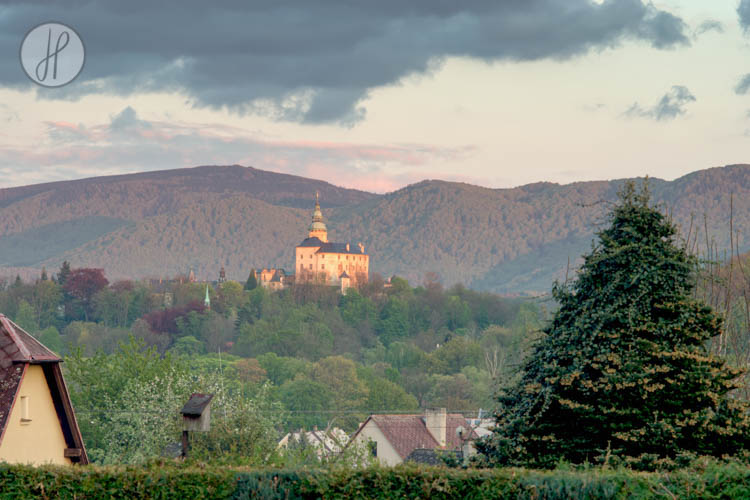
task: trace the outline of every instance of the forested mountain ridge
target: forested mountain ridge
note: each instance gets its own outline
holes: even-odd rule
[[[446,284],[461,282],[471,287],[507,293],[546,292],[555,278],[564,278],[569,258],[572,266],[588,246],[622,180],[566,184],[539,183],[508,189],[493,189],[453,182],[424,181],[382,196],[338,187],[319,181],[236,166],[202,167],[70,181],[0,190],[0,275],[15,272],[19,266],[55,269],[64,258],[75,266],[104,267],[112,277],[170,276],[194,267],[200,279],[214,279],[223,264],[231,278],[244,279],[252,266],[291,267],[294,246],[306,235],[313,195],[319,190],[332,241],[363,242],[372,260],[372,269],[387,276],[397,274],[419,283],[426,272],[438,272]],[[736,165],[697,171],[672,181],[649,180],[654,197],[685,231],[698,232],[698,244],[705,245],[705,226],[719,249],[728,248],[731,197],[733,201],[734,228],[740,237],[740,248],[745,251],[750,230],[750,165]]]

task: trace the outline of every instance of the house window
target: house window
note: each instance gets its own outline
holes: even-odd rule
[[[31,421],[31,418],[29,408],[29,396],[20,396],[21,422],[23,423],[27,423]]]
[[[309,269],[312,270],[313,266],[312,264],[313,263],[309,264]]]
[[[377,442],[373,441],[369,441],[368,444],[370,451],[370,452],[373,457],[377,457]]]
[[[321,267],[321,269],[325,269],[325,264],[322,264]]]

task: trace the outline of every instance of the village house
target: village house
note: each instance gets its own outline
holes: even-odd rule
[[[370,446],[372,452],[382,465],[392,466],[408,461],[435,464],[440,463],[439,452],[452,455],[459,460],[470,457],[475,451],[472,442],[478,437],[465,417],[460,414],[448,414],[445,408],[426,409],[423,414],[398,414],[380,415],[376,414],[369,416],[352,437],[350,442],[360,445]]]
[[[0,314],[0,460],[10,463],[45,464],[85,464],[89,462],[60,366],[61,359],[4,315]]]
[[[348,442],[348,435],[341,429],[336,427],[327,431],[315,429],[311,431],[299,431],[286,434],[278,443],[278,447],[284,449],[294,446],[310,446],[319,458],[328,457],[339,454]]]

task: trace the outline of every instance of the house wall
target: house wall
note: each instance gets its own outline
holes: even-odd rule
[[[389,466],[397,465],[404,462],[382,432],[372,420],[369,420],[357,436],[354,442],[360,445],[365,445],[370,441],[377,443],[377,457],[381,464]]]
[[[10,463],[29,463],[37,465],[45,463],[62,464],[72,464],[71,459],[64,457],[64,451],[67,446],[48,386],[41,365],[28,365],[13,406],[0,447],[0,460]],[[21,422],[23,408],[20,399],[27,396],[30,422]]]

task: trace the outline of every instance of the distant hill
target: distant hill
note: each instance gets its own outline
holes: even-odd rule
[[[593,235],[623,180],[567,184],[538,183],[505,190],[441,181],[424,181],[385,195],[341,188],[321,181],[234,165],[201,167],[51,183],[0,190],[0,276],[18,268],[57,268],[65,258],[75,266],[103,266],[111,277],[171,276],[194,267],[200,279],[214,278],[223,264],[231,278],[244,279],[252,266],[292,267],[294,246],[305,237],[315,191],[319,191],[332,240],[364,242],[374,270],[386,276],[397,274],[419,283],[426,272],[437,271],[448,285],[459,281],[471,287],[507,293],[542,293],[548,291],[554,279],[563,279],[570,260],[571,275],[580,255],[590,247]],[[698,243],[705,246],[705,227],[718,248],[728,248],[730,203],[733,198],[734,230],[739,232],[741,250],[750,250],[750,165],[735,165],[698,171],[670,182],[657,179],[649,181],[655,200],[663,204],[687,233],[693,215],[691,234],[698,234]]]

